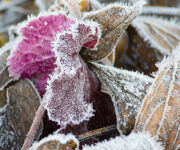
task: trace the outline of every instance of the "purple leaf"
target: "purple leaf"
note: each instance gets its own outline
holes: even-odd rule
[[[84,46],[95,49],[97,43],[99,39],[100,33],[99,25],[93,22],[84,22],[79,23],[75,23],[71,29],[62,33],[58,34],[54,43],[54,52],[57,57],[56,62],[57,68],[56,66],[55,70],[48,81],[48,85],[43,100],[47,101],[46,110],[47,108],[49,118],[54,121],[58,123],[61,127],[61,129],[65,128],[67,124],[78,124],[83,121],[89,119],[93,114],[93,109],[91,104],[89,104],[92,97],[91,96],[92,91],[97,89],[98,83],[97,79],[94,75],[88,68],[79,55],[79,52],[82,46]]]
[[[54,63],[55,61],[55,55],[52,49],[51,43],[54,39],[57,33],[69,29],[70,27],[74,22],[73,20],[61,14],[57,15],[45,15],[47,16],[39,15],[38,17],[34,17],[30,18],[27,22],[21,25],[20,30],[21,34],[20,36],[20,40],[17,44],[15,49],[14,49],[10,58],[9,59],[9,67],[10,75],[16,79],[20,77],[25,77],[29,78],[36,77],[42,74],[48,74],[52,72],[56,66]]]

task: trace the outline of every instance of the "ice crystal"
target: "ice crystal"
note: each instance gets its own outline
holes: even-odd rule
[[[129,136],[125,137],[117,137],[108,141],[104,141],[101,143],[99,143],[94,146],[85,146],[84,145],[83,150],[105,150],[103,149],[110,150],[163,150],[163,148],[160,143],[159,143],[147,133],[131,133]]]
[[[55,63],[55,56],[53,51],[52,50],[51,42],[54,40],[56,34],[65,30],[69,29],[71,25],[71,24],[75,22],[71,19],[61,14],[57,14],[59,15],[45,15],[47,16],[40,15],[37,17],[28,20],[26,23],[22,24],[22,26],[20,30],[21,34],[20,40],[17,44],[15,49],[13,50],[12,55],[9,60],[9,67],[10,75],[14,77],[16,79],[20,77],[26,77],[30,78],[39,76],[41,74],[46,74],[50,73],[54,70],[55,66],[54,61]]]
[[[96,89],[98,83],[93,73],[89,70],[87,66],[79,56],[79,52],[82,46],[90,48],[95,49],[97,43],[100,35],[100,31],[98,23],[87,21],[85,22],[76,22],[70,30],[62,33],[58,34],[54,43],[54,47],[53,49],[57,57],[56,62],[57,67],[55,69],[54,73],[50,77],[44,98],[43,98],[47,103],[46,108],[48,112],[48,115],[50,119],[56,122],[63,128],[68,124],[72,123],[73,124],[78,124],[84,120],[88,120],[93,114],[93,110],[92,105],[88,103],[91,99],[92,89]]]
[[[153,80],[149,77],[139,73],[135,72],[131,72],[126,70],[114,68],[114,67],[102,65],[97,63],[91,63],[93,64],[92,68],[93,70],[96,74],[99,80],[101,81],[102,85],[106,87],[108,91],[112,98],[114,104],[117,121],[117,127],[121,133],[122,128],[124,132],[133,126],[132,122],[135,122],[135,117],[142,102],[142,100],[145,95],[147,91],[146,89],[150,86]]]

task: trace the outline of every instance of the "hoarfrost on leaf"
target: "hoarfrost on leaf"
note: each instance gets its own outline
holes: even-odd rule
[[[167,20],[160,18],[155,17],[139,16],[141,17],[137,17],[132,23],[132,26],[136,28],[137,32],[144,38],[144,40],[149,42],[153,48],[155,48],[161,52],[163,54],[171,54],[174,48],[175,49],[177,47],[180,41],[180,28],[178,24],[174,21]]]
[[[90,51],[84,47],[81,51],[81,56],[87,60],[90,61],[99,61],[111,54],[111,53],[119,42],[120,37],[125,30],[135,17],[136,17],[141,14],[142,9],[143,5],[143,1],[140,1],[131,6],[124,5],[122,4],[117,4],[119,3],[108,5],[107,7],[99,9],[100,10],[90,12],[88,13],[84,13],[83,19],[87,20],[91,20],[95,21],[101,25],[102,27],[102,37],[99,42],[99,44],[97,48],[97,51]]]
[[[26,21],[18,25],[19,27],[20,32],[19,41],[16,42],[15,48],[11,51],[11,55],[9,58],[9,70],[10,74],[14,79],[18,79],[19,77],[28,78],[44,76],[46,76],[51,73],[52,73],[56,65],[54,64],[55,62],[55,55],[53,51],[52,52],[52,47],[51,42],[54,40],[57,33],[69,29],[72,23],[73,25],[74,21],[74,20],[65,16],[61,14],[49,13],[41,13],[36,17],[31,17]],[[46,84],[46,82],[39,82],[42,83]],[[41,85],[42,87],[46,85]],[[42,91],[39,92],[43,93]],[[44,77],[43,80],[44,81]]]
[[[95,73],[102,84],[102,85],[106,87],[108,91],[112,98],[114,104],[117,120],[117,127],[121,133],[122,131],[127,132],[128,132],[133,129],[134,124],[135,120],[135,117],[142,102],[142,100],[146,93],[148,88],[151,84],[153,81],[153,79],[145,75],[135,72],[131,72],[126,70],[114,68],[114,67],[102,65],[97,63],[92,63],[92,69]]]
[[[113,139],[108,140],[110,141],[104,141],[100,143],[98,143],[94,146],[85,146],[84,145],[83,150],[105,150],[103,149],[110,150],[163,150],[163,146],[162,148],[161,143],[159,143],[152,137],[147,133],[131,133],[130,135],[126,137],[127,136],[117,137]]]
[[[76,22],[73,27],[67,31],[58,34],[55,41],[53,45],[54,46],[53,50],[56,56],[56,66],[55,70],[48,81],[48,84],[44,98],[43,98],[46,102],[46,110],[47,108],[49,118],[54,121],[58,123],[61,127],[61,129],[66,127],[67,124],[78,124],[83,121],[89,119],[93,114],[93,109],[91,104],[89,104],[91,100],[92,96],[92,91],[97,89],[98,83],[97,79],[94,75],[88,68],[79,55],[79,52],[82,46],[90,48],[95,49],[96,45],[98,42],[100,29],[98,24],[94,22],[90,21],[84,22]]]
[[[166,149],[178,149],[178,148],[180,144],[180,117],[179,119],[180,113],[180,108],[179,110],[180,102],[180,52],[179,54],[180,47],[176,48],[178,49],[173,50],[173,54],[167,58],[166,58],[159,64],[158,65],[158,71],[155,79],[148,93],[145,97],[143,101],[143,103],[137,117],[135,128],[135,131],[149,131],[152,136],[155,136],[158,140],[162,141],[162,142]]]
[[[17,42],[17,44],[12,52],[12,54],[9,59],[9,63],[10,67],[9,66],[10,75],[14,77],[16,80],[19,76],[24,77],[33,77],[43,73],[51,73],[54,68],[55,67],[53,63],[55,62],[54,52],[52,50],[51,42],[53,41],[57,33],[69,29],[70,27],[74,22],[73,20],[61,14],[56,15],[52,14],[47,15],[43,14],[39,14],[39,16],[30,18],[26,21],[25,22],[20,24],[19,26],[21,35],[20,36],[20,41]]]

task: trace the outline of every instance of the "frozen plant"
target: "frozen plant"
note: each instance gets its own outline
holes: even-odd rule
[[[97,23],[90,21],[81,22],[61,14],[49,14],[43,15],[41,14],[37,17],[32,17],[27,22],[22,24],[20,30],[21,34],[15,48],[12,52],[9,58],[9,67],[10,75],[16,79],[20,77],[34,78],[34,77],[39,79],[38,86],[41,87],[40,92],[44,92],[49,74],[51,74],[42,103],[33,122],[32,126],[27,136],[27,140],[22,149],[26,149],[30,146],[35,133],[37,130],[46,107],[50,119],[57,122],[61,127],[61,129],[66,127],[67,124],[78,124],[83,121],[89,119],[93,114],[93,109],[90,103],[92,96],[92,91],[96,90],[98,86],[98,82],[94,74],[89,70],[87,66],[81,58],[79,52],[82,47],[86,47],[90,49],[95,50],[101,35],[101,31]]]
[[[46,85],[47,77],[48,79],[48,74],[52,73],[56,65],[55,64],[55,55],[53,51],[52,50],[53,46],[52,48],[51,42],[55,39],[56,34],[65,30],[68,30],[71,26],[71,24],[74,24],[74,20],[65,16],[66,15],[60,14],[50,14],[46,13],[48,14],[39,14],[39,16],[35,17],[31,17],[26,21],[20,24],[19,27],[20,36],[15,47],[11,53],[11,55],[9,58],[9,70],[10,74],[14,79],[18,79],[19,77],[26,78],[38,78],[37,85],[38,88],[41,94],[44,94]]]

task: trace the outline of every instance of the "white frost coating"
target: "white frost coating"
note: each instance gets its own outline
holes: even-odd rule
[[[118,129],[123,126],[127,128],[128,120],[129,119],[123,118],[124,112],[126,110],[128,110],[129,114],[128,115],[132,117],[132,116],[136,116],[136,114],[141,104],[141,101],[144,97],[147,91],[146,91],[153,81],[153,79],[148,76],[141,74],[137,72],[133,72],[109,66],[102,65],[97,63],[91,63],[95,66],[91,68],[94,71],[98,78],[101,82],[107,89],[110,95],[111,95],[115,110],[117,121],[117,127]],[[119,130],[120,134],[123,131]],[[122,106],[126,106],[123,109]]]
[[[77,150],[78,150],[79,144],[79,142],[75,136],[71,134],[66,135],[62,134],[55,134],[53,135],[49,135],[48,137],[44,138],[40,141],[39,142],[35,142],[29,150],[37,150],[38,148],[38,147],[47,142],[54,141],[59,141],[60,144],[65,144],[69,141],[73,140],[77,145]]]
[[[125,15],[130,14],[133,10],[137,10],[133,12],[137,13],[136,14],[141,14],[143,6],[145,3],[143,0],[141,0],[137,2],[131,6],[123,3],[116,3],[110,4],[107,6],[105,8],[90,12],[84,13],[83,19],[84,18],[86,18],[90,16],[95,15],[103,11],[109,10],[110,9],[114,7],[117,7],[124,8],[122,12],[121,11],[121,15]],[[133,15],[135,16],[137,15]]]
[[[67,31],[62,32],[57,35],[53,44],[53,50],[56,56],[56,62],[57,66],[47,82],[46,92],[43,99],[47,102],[45,108],[47,109],[49,118],[52,120],[57,122],[61,127],[61,129],[65,128],[67,124],[71,123],[74,124],[78,124],[83,121],[88,119],[93,116],[93,111],[92,104],[90,104],[85,101],[86,93],[85,94],[86,87],[90,86],[89,80],[87,77],[87,67],[80,57],[79,52],[82,46],[87,43],[94,41],[95,36],[99,41],[98,31],[100,33],[99,25],[91,21],[80,22],[76,21],[76,23]],[[94,47],[98,44],[93,42],[93,49]],[[87,46],[89,45],[84,45]]]
[[[159,143],[152,137],[147,133],[131,133],[129,136],[117,137],[108,141],[103,141],[105,142],[98,143],[94,146],[87,146],[87,145],[83,147],[83,150],[163,150],[163,146],[162,148],[161,143]]]
[[[142,107],[141,107],[137,116],[136,122],[135,125],[136,126],[139,119],[141,119],[143,115],[144,114],[142,110],[146,111],[146,109],[155,97],[156,95],[151,96],[151,98],[146,105],[146,107],[144,107],[145,100],[149,97],[150,94],[155,93],[156,93],[160,86],[165,82],[168,86],[168,87],[167,91],[163,91],[168,93],[167,94],[166,98],[161,100],[159,96],[159,102],[157,103],[155,108],[153,108],[152,113],[145,117],[148,117],[146,121],[143,126],[145,127],[142,129],[146,129],[145,128],[152,117],[153,113],[157,110],[160,105],[164,105],[164,108],[162,118],[160,121],[160,123],[158,125],[159,127],[157,131],[156,138],[158,139],[160,134],[160,130],[165,127],[163,125],[166,118],[166,115],[170,108],[169,107],[169,102],[172,96],[174,85],[176,84],[180,85],[180,80],[179,76],[180,72],[180,43],[175,50],[174,48],[172,55],[167,58],[164,58],[163,61],[158,64],[157,63],[158,71],[155,78],[153,83],[143,101]],[[161,75],[161,81],[160,79],[158,86],[156,82],[162,72],[163,72],[163,75]],[[171,75],[167,76],[168,72]],[[179,94],[178,92],[177,94]]]
[[[157,14],[162,15],[167,15],[170,16],[168,15],[176,16],[180,16],[180,9],[175,7],[159,7],[155,6],[157,7],[152,6],[154,7],[149,6],[145,6],[147,7],[144,7],[142,13],[145,14],[154,14],[159,15]]]
[[[169,56],[170,52],[168,50],[158,43],[158,42],[153,36],[153,35],[148,33],[149,30],[148,25],[151,25],[151,28],[153,28],[154,32],[160,36],[170,47],[171,45],[171,49],[173,49],[177,47],[177,45],[174,45],[170,43],[172,42],[168,39],[158,31],[159,29],[166,33],[167,33],[178,40],[180,40],[180,37],[178,33],[170,31],[165,27],[175,28],[175,29],[180,31],[180,28],[178,24],[173,20],[167,20],[160,18],[155,17],[139,16],[141,17],[137,17],[132,23],[132,26],[136,28],[137,32],[142,36],[144,41],[148,41],[151,45],[153,48],[157,48],[160,52],[164,54],[168,54]]]

